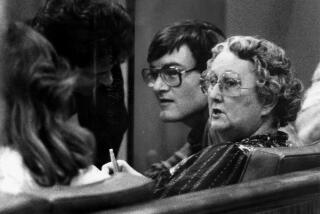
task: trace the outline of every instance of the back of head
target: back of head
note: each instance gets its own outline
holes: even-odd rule
[[[52,44],[60,55],[68,59],[72,66],[85,67],[91,65],[96,58],[102,59],[106,56],[111,56],[115,63],[123,61],[129,54],[133,45],[133,24],[126,10],[120,5],[111,0],[47,0],[46,4],[38,13],[34,19],[32,24],[35,29],[43,34]]]
[[[187,45],[191,51],[196,61],[196,66],[201,70],[205,70],[207,61],[211,56],[211,49],[219,42],[223,41],[225,37],[222,31],[211,23],[203,21],[191,20],[184,21],[178,22],[164,28],[155,34],[151,43],[149,47],[147,60],[150,64],[153,61],[158,59],[164,55],[169,54],[178,49],[183,45]]]
[[[50,43],[38,33],[21,23],[9,23],[4,35],[3,44],[3,58],[4,62],[1,73],[3,89],[2,91],[7,107],[5,126],[7,138],[7,146],[11,147],[20,152],[26,165],[29,169],[35,181],[44,186],[49,186],[59,183],[64,184],[68,184],[73,176],[77,174],[79,169],[88,166],[91,162],[92,151],[94,143],[91,134],[76,125],[67,122],[67,107],[71,97],[76,79],[73,73],[70,72],[68,64],[63,60],[59,58]]]

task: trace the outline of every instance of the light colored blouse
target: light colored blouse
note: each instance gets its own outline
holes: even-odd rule
[[[0,191],[9,193],[13,194],[17,194],[43,188],[34,181],[29,170],[25,165],[22,158],[21,154],[15,150],[8,147],[0,147]],[[73,178],[70,185],[73,186],[79,186],[93,183],[101,181],[110,177],[107,173],[103,173],[93,165],[85,169],[81,169],[76,177]]]

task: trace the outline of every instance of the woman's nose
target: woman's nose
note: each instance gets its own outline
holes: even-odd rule
[[[208,99],[212,99],[218,102],[221,101],[222,101],[222,88],[221,88],[219,83],[217,83],[217,84],[209,86],[208,91]]]

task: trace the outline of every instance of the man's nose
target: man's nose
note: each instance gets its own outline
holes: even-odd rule
[[[169,87],[163,80],[160,75],[158,75],[153,84],[153,90],[155,91],[159,91],[168,90],[169,88]]]

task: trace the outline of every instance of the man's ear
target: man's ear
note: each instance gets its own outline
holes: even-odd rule
[[[278,97],[274,96],[269,96],[263,99],[262,100],[262,104],[263,106],[261,114],[263,116],[269,115],[273,110],[277,104],[278,102]]]

